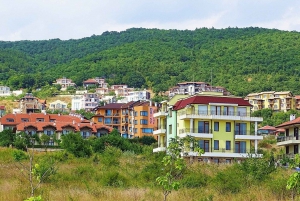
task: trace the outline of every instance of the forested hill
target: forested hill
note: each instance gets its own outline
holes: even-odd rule
[[[0,41],[0,80],[3,85],[7,85],[14,89],[19,88],[37,88],[52,82],[57,78],[64,76],[70,78],[80,86],[83,80],[94,77],[105,77],[111,85],[125,83],[133,87],[147,88],[151,87],[155,92],[164,91],[179,82],[186,81],[202,81],[211,82],[211,73],[213,85],[223,86],[236,95],[243,96],[252,92],[275,90],[277,91],[290,90],[295,94],[300,94],[299,80],[300,72],[300,33],[250,27],[246,28],[211,29],[203,28],[192,31],[168,30],[134,28],[121,32],[105,32],[99,36],[94,36],[76,40],[62,40],[56,39],[40,41],[22,41],[12,42]]]

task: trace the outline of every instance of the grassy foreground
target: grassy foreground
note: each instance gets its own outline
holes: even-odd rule
[[[57,161],[57,172],[42,184],[35,195],[42,195],[43,200],[62,201],[66,200],[75,201],[103,201],[115,201],[119,200],[126,201],[152,201],[163,200],[162,189],[156,184],[155,179],[160,176],[162,167],[160,162],[163,155],[152,154],[149,147],[149,154],[137,155],[131,152],[126,152],[122,153],[117,150],[115,156],[106,153],[95,155],[89,158],[77,158],[64,152],[50,153],[36,153],[36,162],[43,158],[54,157]],[[185,200],[194,201],[219,201],[262,200],[266,201],[283,200],[291,200],[291,192],[286,190],[286,182],[292,170],[278,168],[265,178],[253,178],[238,169],[240,167],[233,165],[220,165],[212,164],[194,163],[188,165],[187,171],[181,181],[182,186],[178,191],[174,191],[168,196],[168,200],[177,201]],[[0,201],[16,201],[23,200],[29,197],[29,183],[25,178],[17,167],[17,163],[12,160],[12,155],[13,149],[5,148],[0,148]]]

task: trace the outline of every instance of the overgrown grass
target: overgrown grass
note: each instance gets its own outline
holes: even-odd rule
[[[57,159],[57,173],[42,184],[36,195],[42,195],[44,200],[55,201],[59,200],[90,201],[115,201],[119,200],[126,201],[152,201],[163,200],[162,189],[156,184],[155,179],[159,176],[162,169],[161,161],[163,154],[141,155],[137,155],[129,151],[120,153],[119,150],[111,149],[106,153],[95,155],[89,158],[76,158],[70,154],[65,152],[47,153],[38,153],[35,159],[51,157]],[[290,192],[285,189],[287,177],[291,174],[291,170],[277,168],[276,170],[269,175],[268,179],[262,180],[246,179],[250,176],[241,170],[239,165],[223,165],[196,163],[188,165],[182,180],[182,185],[179,191],[174,191],[169,195],[168,200],[177,201],[181,200],[198,201],[219,201],[262,200],[266,201],[281,200],[290,200]],[[29,196],[29,184],[15,165],[10,158],[12,150],[8,148],[0,148],[0,200],[11,201],[20,201]],[[118,158],[111,158],[109,161],[106,157],[112,157],[112,151],[118,152]]]

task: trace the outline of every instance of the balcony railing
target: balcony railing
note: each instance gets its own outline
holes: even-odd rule
[[[185,128],[181,128],[183,129],[179,129],[179,134],[188,133],[204,133],[211,134],[212,132],[212,130],[210,129],[197,129],[193,128],[195,129]]]
[[[246,130],[235,130],[234,133],[236,135],[255,135],[255,132],[254,131]],[[257,133],[257,135],[262,135],[258,133]]]
[[[299,140],[299,137],[293,136],[281,136],[277,137],[277,142],[282,142],[292,140]]]
[[[214,110],[209,110],[211,111],[190,111],[192,112],[183,111],[179,112],[179,116],[182,115],[212,115],[229,116],[241,116],[250,117],[251,113],[249,112],[235,112],[231,111],[233,112],[228,111],[230,112],[223,111],[219,112]]]
[[[209,147],[203,148],[202,146],[202,148],[206,154],[207,153],[215,152],[222,153],[255,153],[255,150],[253,149],[248,148],[244,147],[244,148],[239,147],[233,148],[225,148],[215,147],[217,148],[213,147]],[[194,151],[194,148],[187,148],[190,150],[184,150],[187,151]],[[258,152],[260,152],[259,150]]]

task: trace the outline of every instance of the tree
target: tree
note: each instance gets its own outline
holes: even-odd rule
[[[14,134],[13,130],[9,129],[6,129],[1,132],[0,133],[0,146],[5,146],[7,147],[13,145],[15,140],[15,132]]]
[[[173,191],[171,190],[175,190],[177,191],[180,187],[180,179],[181,179],[186,168],[186,164],[182,156],[185,155],[186,151],[192,151],[189,149],[194,149],[194,145],[192,146],[188,145],[189,148],[187,150],[187,144],[188,142],[192,142],[192,137],[189,136],[188,138],[171,138],[170,141],[169,145],[167,149],[167,155],[163,158],[162,162],[165,168],[164,169],[164,175],[159,177],[157,177],[156,182],[157,181],[159,185],[161,185],[163,189],[164,201],[168,200],[167,199],[167,196]],[[196,149],[200,151],[198,153],[199,155],[204,152],[200,149]]]
[[[68,133],[70,134],[62,135],[62,138],[61,147],[69,152],[73,154],[77,157],[90,157],[92,154],[92,148],[90,144],[90,141],[88,140],[83,139],[80,133]]]
[[[287,189],[292,191],[292,200],[294,200],[296,195],[299,193],[300,189],[300,172],[298,171],[296,172],[294,172],[289,178],[287,182],[287,186],[286,187]],[[290,168],[295,168],[295,166],[299,166],[300,162],[300,159],[299,154],[296,154],[295,157],[294,162],[290,163]]]

